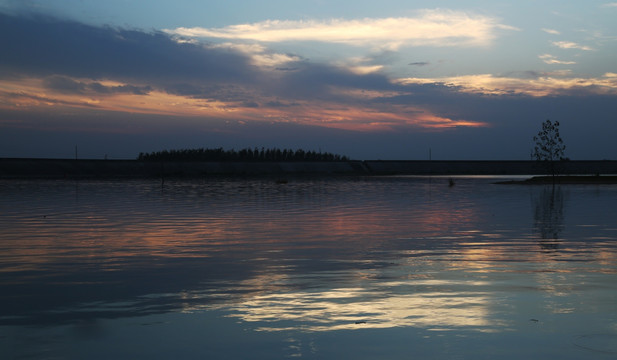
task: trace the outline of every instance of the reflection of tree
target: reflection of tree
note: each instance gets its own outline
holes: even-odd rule
[[[543,249],[550,250],[556,250],[559,246],[559,236],[564,226],[564,217],[563,213],[564,201],[564,193],[560,187],[552,186],[548,187],[544,187],[541,192],[534,199],[534,230],[540,235],[540,245]]]

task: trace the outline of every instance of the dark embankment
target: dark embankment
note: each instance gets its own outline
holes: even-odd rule
[[[197,177],[215,175],[235,176],[256,175],[271,175],[275,176],[288,175],[539,175],[546,174],[546,168],[540,163],[533,161],[339,161],[321,162],[315,161],[257,162],[163,162],[128,160],[91,160],[0,158],[0,178],[128,178],[151,177]],[[560,174],[579,175],[617,174],[617,161],[565,161],[559,163]]]
[[[360,162],[344,161],[322,162],[185,162],[181,161],[171,162],[164,162],[129,160],[81,160],[59,159],[6,159],[0,159],[0,178],[132,178],[165,177],[198,177],[212,175],[224,175],[231,176],[254,175],[307,174],[356,174],[362,172]]]

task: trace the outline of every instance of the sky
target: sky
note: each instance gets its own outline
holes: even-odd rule
[[[80,158],[134,159],[139,153],[168,149],[274,147],[332,152],[359,160],[510,160],[530,160],[534,137],[546,119],[559,122],[567,158],[575,160],[617,159],[617,1],[488,1],[336,1],[314,0],[297,1],[105,0],[0,0],[0,157],[32,157],[73,158],[77,149]]]

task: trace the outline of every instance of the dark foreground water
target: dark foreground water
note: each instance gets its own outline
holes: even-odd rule
[[[169,181],[162,187],[158,181],[0,181],[0,358],[5,359],[404,359],[609,359],[617,357],[617,186],[509,186],[492,184],[495,178],[459,178],[451,188],[447,178],[296,179],[281,185],[270,179]]]

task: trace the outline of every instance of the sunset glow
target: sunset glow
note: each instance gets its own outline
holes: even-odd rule
[[[528,144],[539,123],[548,118],[560,121],[573,159],[613,158],[617,145],[609,136],[617,89],[615,5],[596,0],[583,5],[527,2],[485,2],[477,6],[444,4],[364,3],[350,9],[336,5],[320,7],[298,4],[282,7],[244,3],[231,17],[225,5],[212,12],[205,4],[185,7],[153,6],[148,16],[130,11],[120,13],[110,4],[80,4],[36,2],[0,6],[2,34],[1,44],[6,55],[0,59],[0,156],[66,156],[69,147],[56,145],[67,142],[77,143],[92,157],[113,151],[89,144],[114,142],[98,135],[131,132],[132,139],[113,149],[115,158],[133,158],[138,152],[201,145],[194,134],[215,147],[236,148],[259,146],[315,146],[360,159],[382,158],[399,159],[423,158],[427,148],[440,147],[444,159],[522,159],[528,157]],[[31,140],[44,130],[46,142]],[[68,133],[66,123],[81,124]],[[409,144],[414,144],[414,152],[401,151]],[[482,150],[500,144],[489,154]],[[101,16],[83,17],[87,13],[95,13]]]

